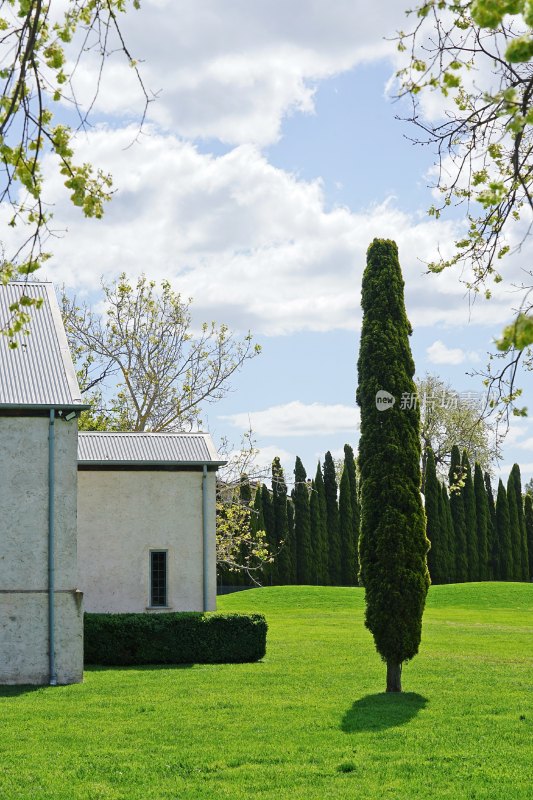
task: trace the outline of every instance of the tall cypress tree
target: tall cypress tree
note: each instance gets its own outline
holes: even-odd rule
[[[355,556],[355,564],[356,576],[359,571],[359,564],[358,549],[360,521],[360,512],[357,481],[356,467],[353,448],[348,444],[344,444],[344,469],[348,472],[348,476],[350,484],[350,492],[352,513],[353,536]],[[355,582],[357,585],[357,578]]]
[[[520,577],[518,577],[518,568],[516,571],[518,580],[529,580],[529,566],[527,537],[525,525],[524,507],[524,503],[522,495],[521,474],[519,465],[515,463],[512,468],[511,473],[516,501],[518,520],[518,526],[520,541],[520,549],[521,553],[520,562],[521,566],[520,571]]]
[[[415,398],[414,365],[409,344],[411,327],[406,315],[403,294],[404,284],[398,259],[397,245],[392,241],[375,239],[368,249],[367,264],[363,277],[362,296],[363,319],[358,367],[357,401],[361,409],[361,432],[359,444],[359,465],[361,480],[361,521],[360,544],[361,577],[365,590],[366,610],[365,623],[373,634],[377,650],[387,665],[387,691],[401,691],[401,665],[416,655],[420,645],[423,612],[429,584],[426,556],[429,544],[425,534],[425,516],[421,500],[420,445],[420,417],[417,402],[408,402],[403,406],[401,398]]]
[[[498,486],[496,505],[496,522],[499,575],[499,580],[513,580],[513,570],[512,547],[510,529],[510,520],[508,500],[504,485],[500,478]]]
[[[297,583],[297,553],[295,531],[295,511],[292,496],[287,498],[287,512],[288,534],[288,542],[291,556],[290,561],[289,583],[293,585]]]
[[[441,488],[442,506],[442,522],[447,544],[446,551],[446,582],[451,583],[455,582],[456,568],[456,561],[454,545],[454,536],[453,521],[451,513],[450,500],[446,485],[442,484]]]
[[[265,584],[270,585],[274,585],[278,583],[278,567],[279,547],[276,539],[272,498],[271,493],[264,483],[261,487],[261,502],[264,524],[264,528],[266,535],[266,540],[270,554],[273,559],[272,563],[266,565],[263,569]]]
[[[436,473],[436,468],[433,450],[429,447],[426,452],[426,463],[424,493],[425,501],[425,509],[427,524],[427,537],[430,543],[430,549],[427,556],[428,567],[432,583],[439,584],[446,582],[447,548],[445,521],[442,517],[442,497]]]
[[[462,493],[463,477],[459,448],[454,444],[451,451],[451,460],[449,473],[450,507],[453,522],[455,563],[455,581],[459,583],[468,581],[468,563],[466,530],[464,502]]]
[[[509,512],[510,532],[512,559],[512,572],[508,579],[517,581],[521,580],[522,573],[521,560],[522,556],[521,547],[521,536],[519,522],[517,502],[514,480],[512,471],[508,478],[507,485],[507,497]]]
[[[334,461],[329,450],[325,456],[323,469],[327,519],[328,551],[328,560],[330,581],[332,585],[341,585],[342,581],[341,550],[340,540],[339,521],[338,495]]]
[[[318,525],[316,547],[313,541],[313,548],[317,563],[317,578],[319,585],[330,585],[329,566],[328,538],[327,527],[327,514],[325,490],[321,465],[319,460],[314,482],[314,489],[317,495],[318,519]]]
[[[287,487],[279,457],[275,457],[272,464],[272,503],[275,538],[279,552],[277,560],[277,582],[281,585],[288,585],[291,581],[291,543],[289,533],[287,510]]]
[[[524,506],[525,525],[528,547],[528,579],[533,581],[533,497],[530,493],[526,493],[525,497]]]
[[[341,579],[342,585],[347,586],[357,585],[357,570],[353,524],[350,480],[346,468],[344,468],[341,477],[339,493],[339,523],[341,554]]]
[[[478,548],[479,568],[479,580],[485,581],[490,579],[489,564],[488,541],[489,509],[488,502],[482,471],[480,464],[476,460],[474,471],[474,489],[476,508],[477,544]]]
[[[496,514],[495,504],[490,475],[486,472],[484,475],[484,480],[486,492],[488,508],[488,524],[487,528],[488,548],[488,556],[489,562],[488,566],[489,580],[499,580],[500,576],[497,533]]]
[[[461,465],[463,470],[463,484],[462,491],[465,513],[465,527],[467,547],[468,577],[469,581],[479,581],[479,565],[476,514],[476,508],[473,482],[470,464],[467,452],[463,450]]]
[[[313,584],[313,556],[311,542],[311,530],[309,496],[306,472],[300,458],[297,456],[294,470],[295,482],[293,493],[296,550],[297,584]]]

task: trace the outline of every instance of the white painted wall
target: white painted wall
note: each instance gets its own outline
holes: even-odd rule
[[[78,479],[78,564],[86,611],[106,613],[141,612],[149,611],[149,550],[168,550],[168,611],[203,611],[202,478],[200,471],[113,471],[79,470]],[[215,476],[215,472],[207,472],[209,559],[208,581],[209,595],[208,611],[216,609]]]
[[[49,421],[44,417],[0,417],[0,683],[33,684],[49,683],[48,628],[48,453]],[[76,518],[77,486],[77,421],[66,422],[58,418],[55,425],[56,588],[55,658],[59,683],[81,682],[83,675],[83,614],[81,594],[77,593]]]

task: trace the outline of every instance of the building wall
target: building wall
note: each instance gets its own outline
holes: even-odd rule
[[[149,556],[150,550],[168,550],[168,611],[203,611],[202,473],[198,471],[116,471],[83,469],[78,474],[78,564],[86,611],[106,613],[143,612],[149,610]],[[208,576],[209,596],[208,611],[216,608],[215,477],[215,472],[207,472],[209,551],[209,567]]]
[[[49,683],[48,587],[48,532],[49,420],[43,417],[0,417],[0,683]],[[56,587],[55,653],[58,683],[81,682],[83,675],[83,615],[81,593],[77,592],[76,517],[77,489],[77,422],[58,419],[55,424],[55,565]]]

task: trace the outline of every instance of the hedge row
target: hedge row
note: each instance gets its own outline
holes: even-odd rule
[[[84,621],[84,659],[86,664],[123,666],[149,664],[234,663],[257,661],[265,655],[267,624],[263,614],[232,614],[191,612],[150,614],[137,613],[117,614],[104,614],[86,613]]]

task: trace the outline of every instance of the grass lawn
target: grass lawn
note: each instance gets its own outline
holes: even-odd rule
[[[410,800],[414,798],[530,800],[533,796],[533,585],[489,583],[435,587],[430,590],[420,654],[403,669],[403,695],[384,695],[385,669],[363,624],[363,589],[308,587],[278,587],[247,591],[219,598],[219,610],[265,612],[269,625],[267,656],[257,664],[87,670],[84,684],[58,688],[0,687],[0,800],[191,800],[195,798],[284,798],[312,800],[351,798]]]

